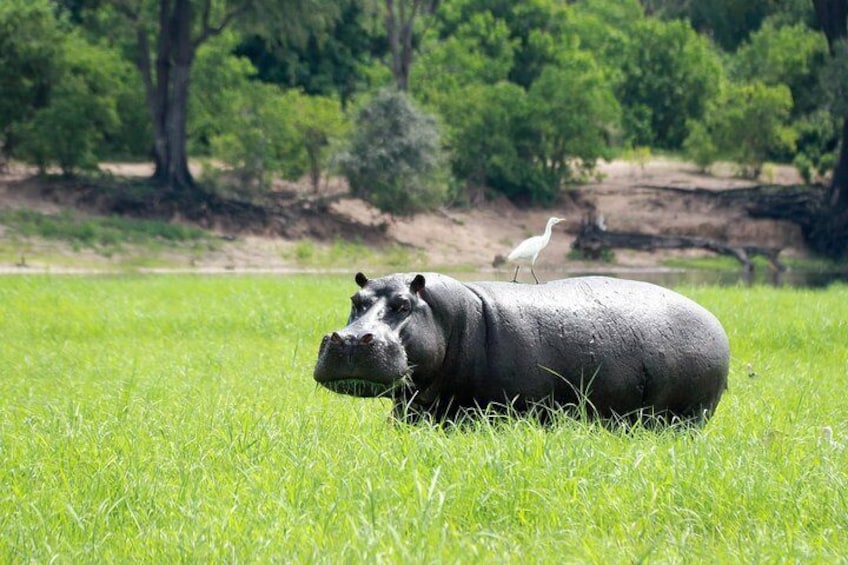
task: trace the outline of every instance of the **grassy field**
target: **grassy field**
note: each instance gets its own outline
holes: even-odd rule
[[[848,286],[814,290],[733,287],[680,289],[715,312],[729,333],[732,349],[731,383],[714,419],[700,432],[609,431],[595,424],[567,420],[545,429],[526,421],[510,421],[451,430],[391,425],[388,401],[345,398],[315,387],[311,375],[320,335],[343,324],[354,285],[350,277],[144,276],[104,277],[0,277],[0,562],[106,563],[244,562],[409,563],[840,562],[848,550]]]

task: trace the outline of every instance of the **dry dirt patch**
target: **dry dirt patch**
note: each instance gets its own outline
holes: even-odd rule
[[[448,209],[406,218],[394,218],[381,213],[361,200],[343,196],[341,183],[324,186],[317,196],[306,183],[280,183],[277,189],[286,199],[286,213],[274,219],[270,225],[232,234],[223,223],[208,225],[222,235],[235,236],[236,241],[219,250],[177,261],[188,268],[216,270],[261,269],[283,270],[300,268],[291,251],[298,241],[309,240],[318,246],[330,244],[333,239],[344,239],[374,246],[399,245],[410,247],[432,267],[490,269],[496,256],[505,256],[522,238],[541,233],[549,216],[556,215],[567,219],[556,227],[549,247],[539,259],[539,270],[579,270],[593,267],[567,259],[578,226],[592,213],[602,216],[609,230],[708,237],[732,243],[785,248],[784,256],[803,254],[804,248],[800,230],[792,223],[748,218],[744,209],[722,206],[686,193],[663,191],[655,187],[725,189],[751,186],[757,183],[736,178],[729,167],[719,167],[713,175],[700,175],[692,165],[670,159],[654,159],[643,166],[622,160],[599,165],[599,180],[572,188],[557,205],[547,209],[519,209],[503,198],[469,209]],[[30,209],[51,215],[72,204],[47,194],[27,169],[16,167],[0,176],[0,209]],[[630,252],[616,251],[617,264],[622,267],[654,268],[669,256],[704,255],[701,251]],[[118,176],[148,176],[152,170],[149,164],[105,163],[102,168]],[[793,168],[781,166],[769,169],[768,183],[791,184],[802,182]]]

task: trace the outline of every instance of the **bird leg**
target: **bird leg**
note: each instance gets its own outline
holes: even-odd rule
[[[517,265],[514,273],[514,277],[512,282],[516,283],[517,281],[517,276],[520,266],[521,265]]]
[[[531,272],[536,282],[536,284],[540,284],[540,282],[536,275],[535,276],[535,272],[533,268],[533,266],[531,263]]]

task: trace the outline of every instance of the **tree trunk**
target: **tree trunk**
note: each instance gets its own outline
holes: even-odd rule
[[[840,148],[827,198],[816,220],[805,232],[813,249],[831,258],[842,259],[848,255],[848,116],[844,116]],[[822,29],[826,37],[831,55],[836,55],[836,43],[848,37],[848,0],[812,0],[813,6]]]
[[[166,103],[168,107],[166,128],[168,153],[166,174],[167,184],[172,191],[181,193],[193,188],[194,183],[188,167],[187,144],[187,114],[191,66],[194,56],[194,50],[191,39],[191,29],[192,17],[190,0],[177,0],[172,19],[172,28],[174,32],[172,79],[172,91]]]
[[[390,52],[392,57],[391,68],[397,89],[403,91],[407,91],[414,51],[414,28],[416,19],[422,9],[430,13],[434,12],[439,6],[439,1],[424,2],[424,0],[414,0],[407,6],[408,0],[385,0],[386,14],[385,20]]]
[[[402,30],[406,27],[404,23],[404,0],[400,0],[399,6],[396,8],[394,0],[385,0],[386,12],[386,27],[391,57],[391,70],[397,88],[401,91],[406,91],[408,86],[408,76],[404,71],[404,55],[403,50],[405,43],[402,38]]]
[[[843,121],[842,134],[838,159],[834,170],[828,198],[829,205],[834,208],[840,210],[845,210],[848,206],[848,115]]]
[[[159,6],[155,67],[155,78],[150,56],[150,46],[143,20],[137,20],[136,34],[139,47],[137,64],[145,87],[147,107],[152,121],[154,134],[153,155],[155,165],[154,180],[167,194],[183,196],[195,186],[188,167],[186,127],[190,72],[194,54],[194,47],[191,40],[191,27],[192,17],[190,0],[161,0]]]

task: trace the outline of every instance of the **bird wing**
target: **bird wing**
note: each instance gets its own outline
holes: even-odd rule
[[[540,250],[543,237],[539,236],[534,236],[523,241],[508,255],[507,260],[512,261],[518,259],[529,259]]]

